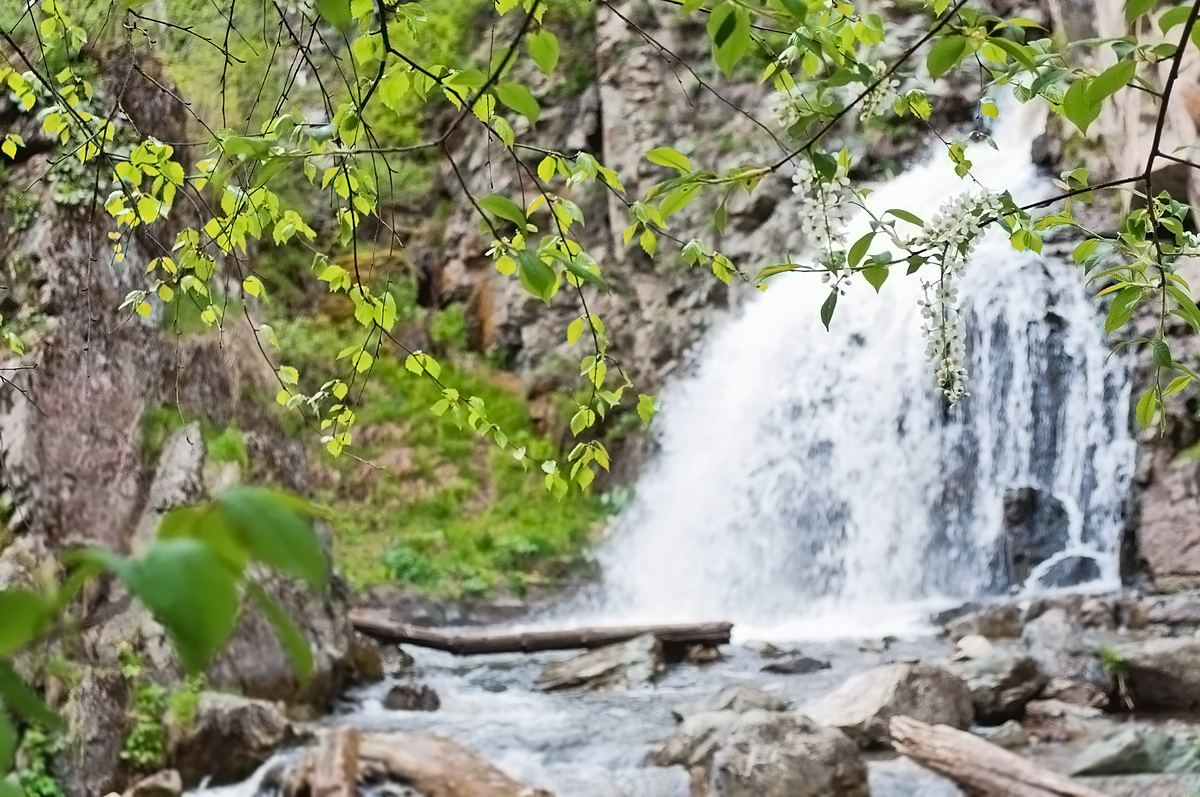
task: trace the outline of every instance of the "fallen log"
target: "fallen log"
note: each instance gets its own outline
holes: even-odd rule
[[[1101,793],[1086,787],[1064,776],[1042,768],[1023,758],[969,733],[943,725],[932,726],[905,716],[892,717],[889,727],[894,748],[919,764],[949,779],[976,797],[1106,797]]]
[[[375,762],[381,765],[391,779],[412,787],[426,797],[554,797],[549,792],[526,786],[516,781],[472,751],[444,737],[427,733],[371,733],[360,736],[359,753],[363,760]]]
[[[613,627],[590,627],[571,629],[528,631],[500,633],[464,633],[428,628],[395,621],[375,613],[355,610],[350,613],[351,622],[356,631],[388,644],[408,644],[435,649],[458,655],[470,655],[576,649],[580,648],[591,649],[623,642],[647,634],[655,635],[666,647],[684,646],[694,644],[716,645],[729,643],[732,627],[729,622]]]
[[[354,797],[358,794],[359,756],[358,750],[360,735],[358,729],[352,726],[342,726],[323,732],[313,760],[311,783],[311,797]]]

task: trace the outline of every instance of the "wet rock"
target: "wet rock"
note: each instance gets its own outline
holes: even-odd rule
[[[993,648],[992,643],[984,636],[974,634],[963,637],[957,643],[951,658],[955,661],[964,661],[978,659],[987,655]]]
[[[1048,677],[1062,677],[1090,684],[1106,694],[1113,688],[1112,676],[1099,664],[1094,654],[1094,646],[1086,641],[1081,629],[1070,620],[1065,610],[1057,607],[1049,609],[1026,624],[1021,640]]]
[[[701,644],[689,645],[684,655],[683,660],[689,664],[700,665],[710,664],[722,660],[723,657],[719,647],[715,645]]]
[[[185,727],[174,723],[168,725],[168,760],[179,772],[185,786],[194,786],[206,777],[210,777],[214,785],[235,782],[247,777],[293,735],[289,721],[277,705],[264,701],[245,698],[223,693],[205,692],[198,697],[195,720]]]
[[[1118,646],[1115,650],[1121,661],[1125,680],[1133,695],[1134,704],[1139,708],[1148,709],[1158,708],[1184,710],[1200,707],[1200,639],[1193,637],[1181,638],[1157,638]]]
[[[164,770],[141,780],[125,791],[123,797],[176,797],[182,793],[183,789],[182,779],[176,770]]]
[[[1099,579],[1101,575],[1099,564],[1093,558],[1085,556],[1067,556],[1052,564],[1038,579],[1038,583],[1047,588],[1066,588],[1088,583]]]
[[[426,684],[409,681],[396,684],[391,687],[384,698],[383,704],[386,709],[394,711],[437,711],[441,705],[439,696],[435,690]]]
[[[1200,471],[1195,462],[1184,457],[1173,461],[1155,462],[1154,477],[1141,496],[1141,518],[1137,526],[1138,550],[1155,585],[1162,590],[1194,589],[1200,585],[1200,546],[1195,545],[1195,517],[1200,504]]]
[[[884,653],[888,651],[893,643],[898,640],[894,636],[885,636],[878,639],[869,639],[861,641],[858,646],[859,651],[869,653]]]
[[[970,692],[976,721],[985,725],[997,725],[1020,717],[1025,704],[1039,693],[1047,680],[1034,659],[1023,650],[996,646],[982,657],[959,666],[956,671],[965,681]]]
[[[58,762],[63,784],[69,795],[96,795],[109,793],[120,786],[122,763],[120,756],[124,741],[131,727],[128,711],[130,692],[126,679],[119,671],[97,668],[87,668],[80,682],[72,691],[63,712],[75,742]]]
[[[1023,585],[1036,567],[1067,547],[1070,541],[1069,531],[1070,523],[1066,508],[1058,499],[1039,488],[1028,486],[1006,492],[1004,499],[1004,550],[1011,584]]]
[[[1148,623],[1176,626],[1200,626],[1200,595],[1192,594],[1175,594],[1144,599],[1141,603]]]
[[[819,723],[841,729],[863,747],[890,744],[888,722],[894,715],[906,715],[930,724],[943,724],[963,730],[971,725],[974,713],[970,690],[960,677],[944,669],[926,665],[893,664],[877,668],[849,678],[836,690],[804,707],[804,713]]]
[[[348,658],[351,682],[358,684],[373,684],[384,680],[385,676],[384,656],[378,643],[356,632],[351,640]]]
[[[790,700],[778,694],[771,693],[753,685],[731,687],[718,694],[715,698],[684,706],[673,712],[676,722],[682,722],[686,716],[708,713],[721,712],[740,713],[753,710],[780,712],[790,710],[793,706]]]
[[[1018,749],[1029,745],[1029,737],[1024,728],[1016,720],[1009,720],[998,726],[977,728],[974,732],[982,738],[996,745],[1006,749]]]
[[[1099,709],[1071,704],[1056,700],[1032,700],[1026,704],[1024,726],[1031,736],[1043,742],[1060,742],[1073,740],[1086,736],[1093,731],[1094,725],[1103,720],[1104,714]]]
[[[1068,678],[1056,677],[1049,680],[1043,688],[1039,696],[1044,699],[1058,700],[1070,704],[1101,709],[1107,707],[1109,700],[1108,695],[1093,684]]]
[[[830,669],[831,665],[829,661],[821,660],[796,653],[771,662],[762,667],[761,671],[779,674],[799,675],[806,674],[822,670]]]
[[[769,642],[755,641],[751,640],[743,644],[744,648],[753,652],[765,659],[777,659],[789,655],[789,651],[781,648]]]
[[[358,744],[358,753],[365,779],[374,780],[369,774],[373,771],[387,779],[411,787],[424,797],[552,797],[546,791],[530,788],[516,781],[473,751],[449,739],[431,733],[410,733],[380,734],[362,734]]]
[[[547,691],[571,687],[581,687],[591,690],[626,689],[649,685],[655,681],[664,669],[662,643],[653,635],[647,634],[619,644],[602,647],[574,658],[548,665],[536,682],[537,688]]]
[[[1081,605],[1078,614],[1080,625],[1085,628],[1108,630],[1114,630],[1118,625],[1118,600],[1094,597],[1086,599]]]
[[[800,713],[753,710],[743,713],[730,711],[710,712],[686,718],[655,757],[660,766],[680,765],[692,774],[693,794],[722,797],[868,797],[867,770],[853,741],[836,729],[821,726]]]
[[[1080,783],[1110,797],[1192,797],[1200,792],[1200,775],[1135,775],[1133,776],[1097,777],[1079,778]]]
[[[988,606],[957,618],[945,624],[945,630],[952,640],[958,640],[968,636],[982,636],[989,639],[1020,638],[1023,626],[1020,608],[1013,604],[999,604],[992,606]]]
[[[1089,745],[1073,761],[1070,772],[1073,776],[1171,773],[1200,773],[1200,753],[1192,739],[1181,737],[1150,726],[1134,726],[1120,729],[1108,736]]]

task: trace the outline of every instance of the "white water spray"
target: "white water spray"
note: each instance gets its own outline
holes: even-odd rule
[[[736,317],[712,332],[693,373],[666,390],[658,434],[660,450],[638,483],[635,501],[614,523],[611,540],[600,553],[605,578],[602,592],[583,613],[612,622],[732,619],[747,633],[791,637],[879,632],[924,616],[920,605],[942,598],[973,598],[1013,587],[1001,551],[1006,493],[1028,487],[1065,513],[1066,540],[1027,580],[1032,587],[1055,566],[1080,569],[1095,587],[1118,584],[1118,550],[1134,454],[1127,419],[1129,387],[1122,360],[1110,355],[1082,277],[1072,263],[1014,251],[1000,229],[982,239],[961,287],[968,328],[969,398],[956,410],[946,410],[936,388],[920,330],[921,277],[894,269],[879,295],[857,278],[839,304],[829,333],[820,326],[818,309],[829,289],[810,274],[780,275]],[[1010,190],[1019,201],[1053,194],[1028,158],[1031,120],[1012,106],[995,131],[999,152],[982,143],[972,146],[973,174],[990,190]],[[866,198],[876,213],[899,207],[929,218],[945,200],[974,186],[956,176],[945,152],[939,150]],[[852,241],[869,228],[860,217],[847,238]]]

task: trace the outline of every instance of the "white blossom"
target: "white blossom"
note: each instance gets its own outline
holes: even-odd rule
[[[873,69],[873,79],[879,83],[865,95],[862,101],[859,119],[865,122],[874,116],[883,114],[895,101],[901,81],[892,77],[882,78],[889,66],[884,62],[878,61]]]
[[[809,160],[800,161],[793,176],[793,192],[799,199],[797,212],[802,240],[819,253],[819,257],[828,265],[834,252],[845,245],[846,229],[851,209],[847,190],[849,182],[845,166],[840,164],[834,175],[828,179],[821,176]]]

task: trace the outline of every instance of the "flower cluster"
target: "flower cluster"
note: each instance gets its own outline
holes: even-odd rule
[[[922,330],[928,340],[926,352],[929,359],[935,363],[938,384],[952,407],[969,395],[966,391],[965,345],[960,312],[957,306],[957,283],[964,274],[967,261],[982,234],[983,224],[1004,212],[999,194],[970,195],[965,194],[947,202],[909,245],[914,250],[928,251],[928,259],[941,267],[938,282],[925,284],[925,298],[920,301],[925,324]]]
[[[864,123],[874,116],[883,114],[895,101],[900,84],[899,80],[893,77],[883,78],[889,66],[884,61],[878,61],[873,69],[874,80],[879,82],[863,98],[859,117]]]
[[[785,129],[789,128],[802,118],[813,114],[814,110],[809,99],[804,94],[801,86],[795,84],[785,91],[780,91],[775,94],[771,111],[772,119],[781,127]]]
[[[805,160],[798,163],[793,179],[793,191],[800,199],[798,213],[802,238],[805,243],[821,253],[823,259],[845,244],[845,229],[851,208],[846,192],[849,184],[845,163],[840,164],[834,174],[827,179],[819,173],[810,161]]]

